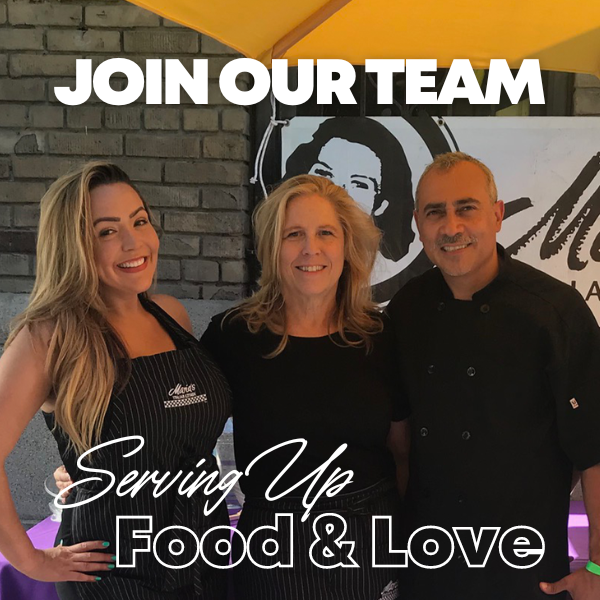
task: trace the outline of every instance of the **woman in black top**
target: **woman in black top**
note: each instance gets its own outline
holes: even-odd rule
[[[202,339],[223,369],[231,385],[234,404],[234,435],[237,469],[250,471],[241,481],[246,500],[238,528],[246,537],[263,525],[275,525],[275,513],[293,514],[293,568],[282,566],[292,561],[288,551],[289,531],[280,523],[279,552],[271,559],[261,544],[274,533],[263,529],[253,536],[250,549],[263,567],[281,562],[276,568],[259,568],[246,557],[234,570],[236,600],[326,599],[361,600],[398,598],[397,569],[372,567],[371,516],[393,516],[398,527],[400,503],[396,487],[394,461],[388,447],[396,451],[401,475],[405,476],[407,408],[397,394],[393,380],[394,348],[392,332],[371,301],[369,279],[380,236],[372,221],[344,191],[325,178],[305,175],[292,178],[271,194],[257,210],[254,222],[258,257],[262,266],[259,292],[231,312],[213,319]],[[345,545],[339,556],[329,557],[325,545],[318,543],[311,555],[315,521],[326,512],[343,516],[348,527],[343,539],[355,543],[352,552]],[[336,494],[319,499],[304,522],[303,494],[314,496],[335,467],[352,475],[341,473]],[[343,444],[348,445],[311,490],[311,475]],[[326,539],[326,525],[340,525],[328,518],[318,520],[316,527]],[[374,548],[379,564],[388,546],[388,537],[378,536],[385,548]],[[285,444],[255,461],[260,455],[279,444]],[[329,568],[341,562],[349,568]],[[234,546],[234,562],[239,558]],[[329,535],[329,546],[336,549]]]
[[[28,308],[18,319],[0,363],[0,410],[6,423],[0,445],[3,457],[7,456],[35,411],[41,407],[57,438],[62,458],[76,485],[69,502],[80,504],[63,511],[60,546],[46,551],[34,549],[19,523],[4,475],[0,480],[0,502],[5,508],[0,526],[0,551],[20,570],[35,579],[61,582],[57,587],[61,599],[219,600],[225,596],[225,571],[207,567],[207,561],[194,558],[196,547],[185,527],[199,538],[209,527],[229,525],[225,504],[199,490],[188,498],[179,488],[182,478],[169,487],[177,472],[198,474],[217,470],[212,450],[230,412],[229,387],[220,371],[191,334],[189,319],[180,302],[166,296],[147,297],[156,269],[158,241],[147,206],[123,171],[108,163],[91,163],[53,183],[41,202],[41,216],[37,253],[37,277]],[[134,493],[116,494],[116,486],[134,471],[166,477],[159,491],[153,481]],[[145,517],[125,522],[118,541],[116,517]],[[206,545],[206,557],[214,564],[227,563]],[[147,539],[136,539],[133,531],[150,529]],[[114,487],[102,495],[113,473]],[[88,460],[85,453],[101,443]],[[116,569],[113,561],[118,549],[119,561]],[[139,480],[134,475],[126,489]],[[168,568],[189,563],[187,568]]]

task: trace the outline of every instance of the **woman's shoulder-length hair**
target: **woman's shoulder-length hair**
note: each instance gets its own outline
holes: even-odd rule
[[[317,195],[328,200],[333,205],[344,235],[344,264],[338,285],[336,297],[336,313],[333,317],[332,331],[337,331],[345,345],[365,346],[370,350],[372,334],[382,329],[376,306],[371,297],[370,279],[378,248],[381,235],[370,216],[365,213],[346,191],[326,178],[302,174],[285,181],[269,195],[256,209],[253,218],[257,257],[262,268],[258,290],[230,314],[244,318],[251,332],[256,333],[265,328],[281,335],[281,341],[270,357],[275,356],[283,351],[289,339],[285,314],[285,299],[282,292],[279,262],[287,206],[296,198],[307,195]]]

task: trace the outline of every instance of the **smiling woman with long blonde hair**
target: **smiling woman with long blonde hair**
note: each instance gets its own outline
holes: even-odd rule
[[[101,295],[97,266],[94,260],[94,226],[90,217],[91,205],[90,192],[101,185],[124,184],[125,179],[118,170],[99,163],[90,163],[83,170],[62,177],[51,186],[41,202],[41,214],[38,233],[36,279],[27,308],[15,320],[6,344],[7,349],[22,329],[26,327],[39,337],[46,337],[48,342],[47,363],[54,396],[58,399],[54,410],[56,422],[68,436],[71,442],[80,453],[97,443],[112,390],[117,379],[126,379],[129,364],[125,347],[108,320],[108,309]],[[139,197],[149,220],[150,213],[145,201]]]
[[[42,408],[57,440],[62,459],[76,487],[63,514],[59,546],[49,550],[34,550],[18,520],[3,467],[0,471],[0,503],[6,508],[0,521],[0,551],[20,570],[35,579],[60,582],[57,587],[61,599],[221,599],[226,591],[223,572],[197,562],[184,570],[160,566],[151,553],[136,556],[136,568],[114,568],[117,515],[152,515],[156,531],[172,526],[188,526],[200,533],[214,525],[228,525],[226,507],[222,502],[208,518],[202,514],[200,494],[187,499],[170,490],[155,499],[150,488],[143,488],[134,498],[107,493],[99,497],[107,481],[84,480],[83,465],[112,472],[119,481],[129,472],[190,470],[203,459],[206,471],[217,468],[211,452],[230,412],[228,387],[222,375],[191,334],[189,317],[180,303],[171,297],[147,295],[155,276],[159,243],[148,206],[126,174],[116,165],[94,161],[55,181],[42,199],[38,238],[36,282],[27,308],[15,321],[0,362],[0,408],[5,424],[0,444],[3,463],[36,410]],[[137,445],[130,442],[109,444],[88,454],[95,445],[134,435],[145,438],[143,449],[125,458]],[[163,534],[159,548],[164,558],[173,536]],[[133,549],[128,542],[118,549],[126,564]],[[195,391],[178,399],[177,386]],[[176,564],[187,563],[185,551]]]

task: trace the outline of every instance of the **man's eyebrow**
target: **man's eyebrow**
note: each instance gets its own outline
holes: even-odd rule
[[[97,223],[106,221],[107,222],[119,222],[122,220],[118,217],[102,217],[97,219],[92,223],[94,227]],[[132,218],[138,213],[143,210],[145,211],[147,209],[142,205],[141,205],[132,213],[129,216],[130,220]]]
[[[482,203],[477,199],[469,197],[456,200],[452,203],[452,206],[457,207],[472,204],[480,205]],[[446,202],[440,202],[438,203],[429,203],[424,206],[423,210],[440,209],[446,210]]]
[[[467,204],[477,204],[477,205],[481,204],[481,202],[474,198],[469,197],[465,198],[454,201],[453,205],[455,206],[459,206]]]
[[[436,209],[445,209],[446,207],[446,203],[442,202],[438,202],[440,203],[430,203],[426,204],[423,208],[423,210]]]

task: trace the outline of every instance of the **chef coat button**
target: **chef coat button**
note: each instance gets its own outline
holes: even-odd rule
[[[420,430],[420,434],[422,437],[426,437],[428,434],[428,429],[426,427],[422,427]]]
[[[469,377],[473,377],[476,373],[476,372],[475,368],[471,367],[470,366],[467,370],[467,374]]]
[[[435,366],[433,365],[429,365],[427,368],[428,375],[429,374],[433,374],[435,370]]]
[[[471,435],[469,431],[464,431],[462,434],[462,439],[466,441],[470,439],[471,437]]]
[[[441,312],[442,311],[445,309],[445,304],[444,302],[440,302],[437,307],[437,310]]]
[[[481,313],[487,314],[490,310],[490,306],[487,304],[482,304],[480,308]]]

